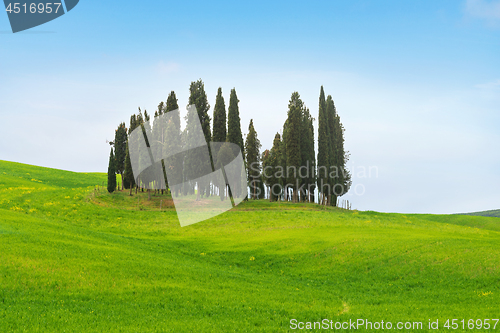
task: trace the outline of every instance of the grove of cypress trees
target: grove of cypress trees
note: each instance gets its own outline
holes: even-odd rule
[[[257,189],[259,185],[258,182],[260,178],[261,169],[260,160],[260,151],[261,145],[254,127],[253,123],[253,119],[250,120],[248,136],[247,134],[245,145],[247,167],[248,179],[249,184],[250,188],[250,197],[257,200],[258,196]]]
[[[213,113],[213,135],[212,140],[215,142],[226,142],[226,137],[227,133],[226,126],[226,112],[224,99],[222,95],[222,89],[220,86],[217,93],[216,100]]]
[[[109,161],[108,168],[108,172],[107,177],[108,175],[107,189],[109,193],[113,193],[115,191],[116,187],[116,181],[115,162],[115,158],[113,153],[113,149],[111,148]]]

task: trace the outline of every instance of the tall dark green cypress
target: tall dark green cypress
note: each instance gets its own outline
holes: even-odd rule
[[[168,152],[181,150],[181,132],[180,113],[178,112],[170,117],[169,122],[165,127],[163,151],[165,156]],[[164,160],[165,168],[169,168],[171,176],[173,177],[176,183],[180,182],[182,177],[182,163],[181,156],[172,156]],[[172,90],[167,98],[164,113],[177,110],[179,109],[178,102],[175,92]],[[176,185],[174,193],[171,192],[172,196],[176,196],[180,195],[180,187]]]
[[[223,88],[219,87],[214,108],[213,115],[213,133],[212,140],[215,142],[226,142],[227,131],[226,126],[226,112],[224,99],[222,95],[222,89]]]
[[[165,103],[162,101],[161,101],[158,106],[157,115],[160,116],[164,113],[165,109]]]
[[[140,175],[135,175],[136,183],[136,194],[138,188],[144,191],[145,184],[147,186],[148,174],[148,170],[144,167],[150,165],[150,158],[147,149],[143,149],[138,152],[139,153],[138,160],[139,167],[143,170]],[[144,129],[146,130],[145,134],[149,135],[146,126],[142,127],[145,123],[145,122],[149,121],[149,116],[146,110],[142,114],[142,109],[138,108],[139,111],[135,118],[135,128],[142,130],[144,135]],[[149,136],[144,137],[147,147],[149,147]]]
[[[113,193],[115,191],[116,187],[116,179],[115,164],[115,160],[113,152],[113,149],[111,148],[108,167],[108,172],[107,177],[108,175],[107,189],[109,193]]]
[[[115,170],[117,174],[120,174],[122,182],[122,190],[123,188],[124,177],[123,175],[125,168],[125,164],[127,137],[127,130],[125,126],[125,123],[121,123],[115,132],[114,146],[115,166]]]
[[[323,86],[321,86],[320,93],[319,102],[318,125],[318,156],[317,160],[318,170],[318,189],[321,195],[319,202],[321,204],[326,204],[326,197],[329,193],[328,189],[329,183],[329,147],[330,137],[328,121],[328,116],[326,112],[326,101]]]
[[[243,160],[247,159],[246,158],[246,154],[244,148],[244,144],[242,132],[241,127],[241,122],[239,112],[238,100],[235,88],[233,88],[230,93],[230,97],[228,109],[227,124],[227,134],[226,141],[238,145],[240,148]],[[238,182],[233,192],[238,196],[244,191],[240,188],[240,183]],[[246,175],[242,174],[242,177],[246,177]]]
[[[270,194],[270,201],[275,201],[282,195],[283,178],[279,176],[282,175],[282,171],[280,174],[281,162],[282,158],[281,153],[281,136],[277,132],[273,141],[273,146],[270,151],[267,164],[268,168],[265,170],[265,174],[269,188]]]
[[[165,133],[165,143],[163,146],[163,156],[166,156],[168,152],[177,151],[181,151],[182,142],[181,141],[180,128],[178,128],[176,124],[174,119],[170,119],[166,126]],[[182,162],[183,162],[182,158],[179,154],[175,154],[164,159],[165,170],[168,170],[169,177],[168,181],[172,181],[172,184],[178,184],[182,182],[183,173]],[[179,196],[181,190],[180,186],[175,186],[170,188],[172,196]]]
[[[216,100],[213,112],[213,133],[212,138],[213,142],[226,142],[227,131],[226,126],[226,115],[225,104],[224,99],[222,95],[222,89],[220,86],[217,93]],[[224,187],[218,190],[222,194],[224,191]],[[214,154],[218,154],[220,152],[211,152]],[[216,169],[218,167],[214,166]]]
[[[211,120],[208,112],[210,108],[205,90],[203,81],[200,79],[197,81],[191,82],[190,88],[189,105],[195,105],[197,110],[198,115],[206,142],[208,145],[211,140],[211,135],[210,124]],[[198,184],[198,194],[201,196],[205,195],[210,196],[210,184]],[[212,159],[211,152],[210,157],[211,160],[205,163],[213,164]],[[210,153],[210,146],[209,151]]]
[[[298,172],[302,164],[301,144],[302,111],[303,103],[298,92],[293,92],[288,107],[287,130],[288,132],[285,138],[285,142],[287,155],[286,157],[287,171],[287,184],[289,184],[293,190],[293,202],[298,202],[298,191],[301,181]]]
[[[156,149],[156,151],[152,153],[157,155],[155,156],[161,156],[162,150],[165,143],[165,135],[164,130],[166,126],[165,119],[166,118],[162,117],[164,110],[164,103],[162,102],[158,105],[158,109],[153,120],[152,137],[153,142],[159,143],[154,146]],[[150,179],[154,182],[155,193],[161,189],[162,195],[164,189],[168,189],[167,181],[164,176],[163,161],[159,161],[152,166],[152,170],[151,176],[154,178]]]
[[[314,202],[314,193],[316,178],[316,161],[314,143],[314,127],[313,122],[314,120],[311,115],[308,108],[304,107],[302,114],[301,141],[302,165],[300,172],[301,179],[305,189],[303,195],[305,196],[300,200],[305,201]],[[306,175],[302,170],[307,170]]]
[[[280,155],[280,165],[283,171],[283,173],[281,176],[283,187],[283,200],[287,202],[290,198],[289,197],[289,193],[287,183],[287,154],[286,139],[289,131],[288,130],[288,118],[284,123],[283,127],[282,140],[281,139],[280,150],[281,154]]]
[[[245,146],[247,166],[248,180],[250,188],[250,194],[251,198],[255,199],[259,198],[258,197],[257,189],[259,186],[258,182],[260,178],[261,169],[260,160],[260,151],[261,145],[259,140],[253,123],[253,119],[251,119],[249,126],[249,131],[246,138]]]
[[[195,105],[196,107],[206,142],[208,143],[211,141],[210,118],[208,112],[210,108],[205,90],[203,81],[200,79],[197,81],[191,82],[190,88],[189,105]]]
[[[238,145],[242,152],[243,156],[245,156],[244,151],[244,145],[242,133],[241,128],[241,124],[238,105],[239,101],[236,94],[236,90],[233,88],[230,94],[230,98],[228,110],[228,120],[227,141]]]
[[[126,152],[126,156],[124,168],[124,178],[123,182],[124,186],[126,189],[130,189],[130,195],[132,195],[132,189],[135,185],[135,181],[131,163],[130,159],[129,146],[128,140],[127,138]],[[128,134],[129,136],[132,132],[137,126],[137,118],[135,114],[130,117],[130,125],[128,129]]]
[[[329,174],[328,178],[329,190],[326,205],[336,206],[337,198],[334,192],[334,188],[339,179],[338,180],[339,172],[339,162],[337,154],[338,147],[337,136],[335,132],[336,128],[335,124],[336,114],[335,106],[331,95],[328,95],[326,101],[326,113],[327,117],[329,134],[328,149],[328,158]]]
[[[344,128],[340,120],[340,116],[336,113],[334,122],[335,130],[335,136],[334,140],[335,144],[335,151],[336,161],[335,161],[338,171],[338,177],[335,182],[334,188],[332,190],[335,192],[336,196],[342,196],[348,192],[352,184],[351,175],[350,171],[346,167],[349,157],[349,153],[345,151],[344,146]]]
[[[179,109],[178,102],[176,95],[174,91],[171,91],[167,99],[167,100],[164,112],[167,113],[165,112],[173,111]],[[179,113],[177,116],[172,118],[174,122],[175,127],[180,130],[180,125],[181,127]]]
[[[124,188],[126,189],[130,189],[130,195],[132,195],[132,189],[135,184],[133,172],[131,162],[129,150],[128,145],[128,141],[126,147],[126,152],[125,165],[123,179]]]
[[[262,180],[268,191],[270,187],[271,182],[269,176],[271,174],[265,173],[267,174],[263,174],[265,169],[268,173],[271,168],[272,170],[271,159],[271,155],[270,150],[266,149],[262,154],[261,160],[262,162]],[[269,196],[270,201],[272,201],[271,195],[269,191]]]

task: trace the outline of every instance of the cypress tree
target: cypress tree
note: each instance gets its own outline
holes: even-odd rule
[[[139,161],[138,161],[140,168],[144,170],[139,175],[135,175],[136,181],[136,194],[139,187],[143,193],[147,180],[148,169],[141,166],[150,165],[150,158],[148,152],[144,149],[139,152]],[[145,134],[145,129],[143,126],[145,122],[149,121],[149,115],[145,109],[144,116],[140,107],[138,109],[139,111],[135,118],[135,128],[140,128]],[[149,143],[148,136],[144,137],[147,146],[149,147]]]
[[[319,204],[326,204],[326,197],[328,194],[328,187],[329,181],[328,177],[329,173],[329,144],[330,140],[328,118],[326,111],[326,102],[323,87],[321,85],[319,101],[318,126],[318,155],[317,159],[318,171],[318,189],[321,194]]]
[[[123,172],[124,174],[125,164],[126,147],[127,141],[127,130],[125,126],[125,123],[121,123],[115,132],[114,146],[115,166],[115,170],[117,174],[120,174],[122,182],[122,191],[124,185],[123,183],[124,179]]]
[[[162,101],[159,105],[153,121],[152,136],[153,142],[160,143],[155,145],[156,151],[153,153],[157,156],[161,156],[164,144],[165,144],[165,131],[166,125],[164,117],[159,117],[163,114],[164,104]],[[163,195],[163,189],[167,189],[166,179],[164,174],[163,165],[163,161],[155,163],[152,167],[151,180],[157,185],[153,187],[155,194],[160,188]]]
[[[261,174],[256,181],[257,185],[257,189],[256,198],[259,199],[264,199],[265,197],[265,183],[262,174]]]
[[[210,117],[208,113],[210,107],[204,87],[204,82],[200,79],[197,81],[191,82],[190,88],[189,105],[195,105],[197,110],[201,125],[207,144],[211,141],[210,121]]]
[[[217,153],[216,163],[215,168],[218,169],[222,169],[222,167],[229,164],[235,157],[232,149],[229,143],[223,143]],[[231,194],[228,187],[226,187],[225,177],[219,177],[215,182],[219,189],[219,195],[222,202],[225,198],[230,196]]]
[[[281,196],[282,192],[283,179],[280,176],[280,171],[282,159],[281,152],[281,146],[282,146],[280,133],[276,133],[273,143],[273,146],[270,151],[267,163],[268,167],[265,171],[265,175],[268,179],[270,201],[275,201]]]
[[[262,154],[261,160],[262,162],[262,180],[267,189],[269,190],[270,184],[271,184],[269,175],[269,169],[272,169],[271,160],[271,155],[270,150],[266,149]],[[269,193],[269,200],[272,201],[271,197],[270,192]],[[266,172],[265,176],[264,172]]]
[[[162,101],[161,101],[158,106],[157,115],[158,116],[162,115],[164,113],[165,107],[165,103]]]
[[[302,182],[301,184],[304,184],[305,192],[300,194],[303,195],[302,201],[314,202],[314,193],[316,178],[316,162],[314,144],[314,129],[313,122],[314,120],[310,114],[309,109],[304,107],[302,114],[301,141],[302,165],[303,169],[307,170],[307,174],[305,175],[301,172],[300,174]]]
[[[126,155],[124,167],[124,177],[123,182],[124,186],[126,189],[130,189],[130,195],[132,195],[132,188],[136,185],[131,164],[130,157],[128,140],[127,138],[126,151]],[[137,118],[135,114],[130,117],[130,125],[128,130],[128,134],[129,136],[132,132],[137,126]]]
[[[178,112],[169,118],[171,122],[166,125],[164,137],[164,144],[163,146],[164,152],[180,151],[181,144],[181,132],[180,113]],[[181,156],[173,156],[164,160],[165,168],[169,168],[171,177],[174,179],[175,183],[180,183],[182,179],[182,163]],[[178,102],[175,92],[172,90],[167,98],[164,113],[177,110],[179,109]],[[175,186],[174,194],[171,192],[172,196],[178,196],[180,193],[180,186]]]
[[[253,122],[253,118],[250,120],[248,136],[247,134],[245,145],[246,159],[248,168],[247,172],[250,189],[250,194],[251,198],[256,199],[258,198],[257,193],[257,189],[259,185],[257,182],[260,178],[261,169],[260,160],[260,151],[261,145],[254,127]]]
[[[226,142],[226,136],[227,132],[226,127],[226,112],[224,99],[222,95],[222,89],[223,88],[219,87],[214,108],[213,115],[213,135],[212,140],[215,142]]]
[[[338,151],[338,146],[335,122],[336,116],[336,112],[333,100],[331,95],[328,95],[326,101],[326,116],[328,124],[329,137],[328,146],[328,167],[329,173],[328,177],[329,191],[326,204],[328,205],[335,206],[337,201],[337,197],[334,192],[334,188],[339,179],[339,160],[337,155]]]
[[[238,105],[239,101],[237,97],[235,89],[233,88],[230,94],[230,98],[228,110],[228,120],[227,141],[236,144],[240,147],[242,154],[244,154],[244,146],[240,120],[239,109]]]
[[[210,118],[208,112],[210,108],[205,90],[203,81],[200,79],[197,81],[191,82],[190,88],[189,105],[195,105],[197,110],[198,115],[207,145],[211,141]],[[198,184],[198,194],[202,197],[205,193],[208,197],[210,194],[209,190],[210,184]],[[213,164],[209,146],[210,160],[205,163],[209,164],[200,166],[201,167],[210,168]]]
[[[126,150],[126,156],[125,161],[124,176],[123,180],[124,188],[126,189],[130,189],[130,195],[132,195],[132,189],[135,184],[133,172],[131,163],[129,150],[128,146],[128,142],[127,141]]]
[[[280,146],[280,153],[281,151],[280,160],[280,165],[282,169],[283,172],[281,176],[281,180],[283,185],[283,200],[288,202],[289,198],[290,200],[288,190],[286,173],[287,167],[287,159],[286,140],[288,133],[288,118],[284,123],[283,127],[283,131],[282,138]]]
[[[302,113],[303,103],[298,92],[293,92],[288,107],[287,130],[287,134],[285,138],[287,173],[287,182],[291,187],[293,191],[293,202],[298,202],[298,190],[300,182],[300,178],[298,172],[301,165],[302,165],[301,142]]]
[[[113,149],[111,148],[110,156],[109,160],[108,169],[108,176],[107,189],[109,193],[113,193],[115,191],[116,187],[116,179],[115,164],[115,160],[113,152]]]
[[[206,175],[206,170],[211,170],[210,159],[206,160],[199,160],[204,157],[195,149],[197,147],[197,143],[204,139],[204,135],[202,132],[195,130],[198,128],[197,121],[198,123],[196,108],[188,108],[188,112],[186,118],[186,122],[185,135],[189,134],[189,140],[186,140],[185,144],[186,154],[184,162],[184,178],[189,180],[198,178],[197,175],[205,173]],[[184,189],[186,194],[193,194],[195,191],[195,184],[197,190],[196,192],[197,196],[196,200],[199,200],[204,194],[207,184],[200,182],[197,183],[189,182],[189,188]]]
[[[146,150],[141,151],[142,163],[143,163],[149,166],[141,172],[141,176],[142,186],[147,188],[148,196],[148,200],[151,200],[151,190],[152,184],[155,180],[154,177],[157,172],[157,164],[151,165],[151,158]],[[143,132],[147,147],[151,147],[149,140],[153,138],[152,129],[149,115],[145,109],[144,114],[144,121],[142,125]]]
[[[332,189],[335,193],[335,201],[337,196],[342,196],[348,192],[352,183],[350,171],[345,167],[349,159],[349,153],[344,151],[344,132],[345,130],[340,120],[340,117],[336,112],[334,121],[335,131],[335,147],[336,165],[338,169],[338,177],[336,180],[335,185]]]
[[[232,88],[230,95],[230,99],[228,108],[227,125],[227,134],[226,141],[238,145],[240,148],[243,160],[245,160],[246,156],[244,148],[244,143],[241,128],[241,124],[238,105],[239,101],[236,92],[235,88]],[[240,183],[238,182],[233,192],[239,197],[239,196],[243,189],[240,188]],[[242,174],[242,178],[247,176]]]
[[[176,95],[174,91],[171,91],[168,97],[167,96],[167,100],[164,113],[171,111],[177,110],[179,109],[178,102]],[[180,125],[181,127],[179,113],[177,116],[172,118],[174,122],[175,127],[180,131]]]

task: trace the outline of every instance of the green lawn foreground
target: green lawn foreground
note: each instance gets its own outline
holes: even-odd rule
[[[166,205],[167,196],[156,196],[148,203],[146,192],[130,197],[126,191],[109,195],[106,191],[94,192],[95,185],[103,185],[106,174],[76,173],[0,161],[0,332],[290,332],[290,319],[306,322],[327,319],[338,321],[365,319],[372,321],[422,321],[426,333],[428,321],[439,319],[441,329],[446,319],[489,319],[500,318],[500,223],[498,218],[457,215],[410,215],[352,211],[320,207],[314,204],[270,203],[264,200],[245,202],[232,210],[212,219],[184,228],[180,227],[173,207]]]

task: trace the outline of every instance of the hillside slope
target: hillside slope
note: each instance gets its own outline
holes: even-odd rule
[[[498,210],[491,210],[478,212],[468,213],[463,213],[459,215],[462,215],[476,216],[495,217],[500,217],[500,209]]]
[[[377,322],[421,321],[426,332],[429,319],[439,319],[441,328],[447,318],[474,319],[498,318],[500,286],[500,225],[497,218],[456,215],[410,215],[349,211],[310,204],[270,203],[264,200],[245,202],[236,208],[217,217],[185,228],[179,226],[174,208],[167,204],[168,196],[154,196],[152,201],[147,201],[147,194],[109,193],[94,190],[96,185],[103,185],[107,175],[76,173],[0,161],[0,325],[2,331],[81,332],[289,332],[291,319],[305,322],[322,320],[347,321],[362,318]]]

